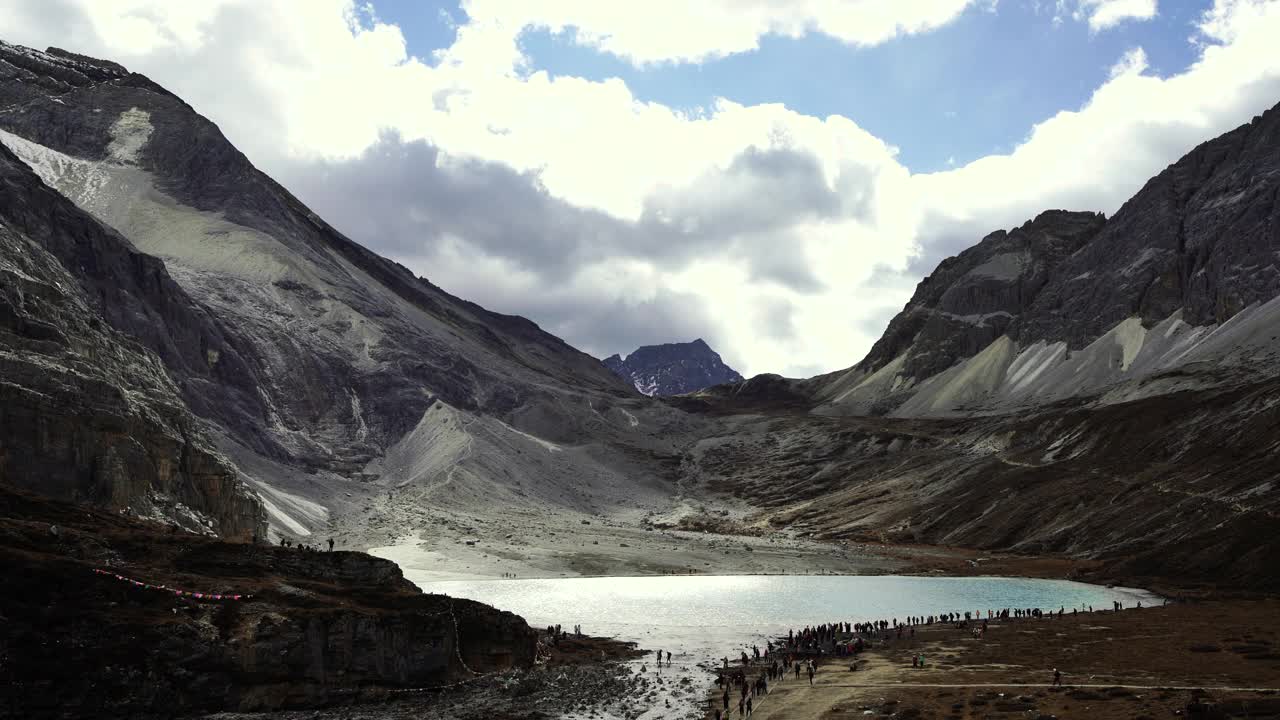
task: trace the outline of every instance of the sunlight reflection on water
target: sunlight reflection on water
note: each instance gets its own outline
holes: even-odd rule
[[[423,590],[476,600],[522,615],[531,625],[543,627],[559,622],[566,629],[580,623],[586,633],[636,641],[644,648],[662,648],[674,651],[680,659],[696,662],[735,653],[735,649],[786,633],[787,629],[835,621],[857,621],[932,614],[1010,608],[1070,609],[1091,606],[1109,610],[1114,599],[1130,607],[1140,600],[1147,605],[1159,604],[1159,598],[1142,590],[1103,587],[1061,580],[988,577],[953,578],[900,576],[774,576],[666,576],[427,582],[419,583]]]

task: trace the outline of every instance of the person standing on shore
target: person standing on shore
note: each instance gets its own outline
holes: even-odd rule
[[[1052,686],[1057,687],[1061,687],[1062,683],[1061,678],[1061,673],[1059,669],[1055,668],[1053,674],[1053,682]]]

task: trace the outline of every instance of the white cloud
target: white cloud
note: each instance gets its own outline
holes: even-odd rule
[[[510,28],[537,27],[559,33],[572,28],[577,41],[639,64],[669,61],[698,62],[756,49],[760,38],[770,34],[797,38],[808,33],[822,33],[852,45],[876,45],[899,36],[926,32],[951,22],[972,4],[994,9],[994,2],[974,0],[700,0],[693,5],[686,0],[650,0],[646,2],[603,2],[596,0],[467,0],[462,6],[471,18],[486,23],[501,23]]]
[[[782,0],[755,0],[728,29],[697,37],[657,38],[673,16],[631,10],[622,26],[592,10],[594,3],[471,3],[455,44],[429,63],[408,56],[401,32],[338,0],[280,3],[228,0],[195,5],[136,1],[119,13],[105,2],[54,0],[39,4],[0,0],[0,37],[33,45],[54,44],[116,60],[170,88],[212,119],[262,168],[287,180],[323,166],[343,192],[297,182],[317,211],[451,291],[501,311],[526,314],[578,346],[600,355],[634,349],[625,345],[705,337],[740,371],[800,374],[849,366],[877,339],[886,312],[906,302],[918,275],[993,229],[1013,226],[1051,206],[1112,212],[1147,179],[1195,144],[1247,120],[1280,99],[1280,2],[1219,0],[1196,35],[1202,57],[1181,75],[1150,76],[1140,47],[1126,53],[1084,106],[1047,118],[1013,149],[937,173],[913,176],[896,160],[896,149],[843,117],[812,118],[779,105],[745,106],[722,100],[695,114],[637,99],[621,80],[596,81],[529,71],[518,40],[526,24],[579,28],[580,38],[638,61],[703,58],[750,48],[763,32],[823,32],[855,43],[943,23],[966,3],[802,3],[795,14],[781,13]],[[382,189],[389,176],[404,186],[444,193],[453,208],[478,208],[468,215],[410,198],[381,209],[376,222],[361,220],[368,206],[351,200]],[[365,156],[392,129],[403,144],[439,149],[430,167]],[[878,22],[855,24],[851,11],[884,10]],[[724,11],[721,3],[708,4],[711,18]]]
[[[1140,46],[1126,52],[1110,69],[1109,76],[1112,80],[1125,75],[1141,74],[1149,67],[1148,60],[1145,52]]]
[[[1154,19],[1158,13],[1157,0],[1075,0],[1074,9],[1069,9],[1067,0],[1057,0],[1056,7],[1055,22],[1060,22],[1069,10],[1072,18],[1078,21],[1087,21],[1091,31],[1096,32],[1112,28],[1126,21],[1139,21]]]

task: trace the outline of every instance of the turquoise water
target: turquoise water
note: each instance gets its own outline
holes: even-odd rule
[[[585,634],[613,636],[641,643],[641,647],[668,649],[687,661],[699,662],[734,652],[738,648],[786,633],[787,629],[834,621],[862,621],[944,613],[1009,608],[1071,609],[1091,605],[1097,610],[1110,609],[1112,600],[1120,600],[1129,608],[1140,600],[1146,605],[1160,604],[1157,597],[1141,590],[1103,587],[1067,581],[992,577],[960,578],[889,576],[653,576],[645,577],[467,581],[419,583],[425,591],[477,600],[521,615],[533,626],[581,624]]]

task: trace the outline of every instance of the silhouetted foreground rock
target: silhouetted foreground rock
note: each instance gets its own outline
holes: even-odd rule
[[[300,707],[391,696],[395,690],[467,681],[490,672],[533,664],[537,635],[519,616],[470,601],[420,593],[392,563],[360,553],[307,551],[220,541],[17,492],[0,485],[0,558],[8,580],[0,591],[0,679],[1,707],[15,717],[169,716],[189,712]],[[248,600],[201,601],[134,585],[92,572],[101,567],[149,583],[210,593],[252,594]]]

